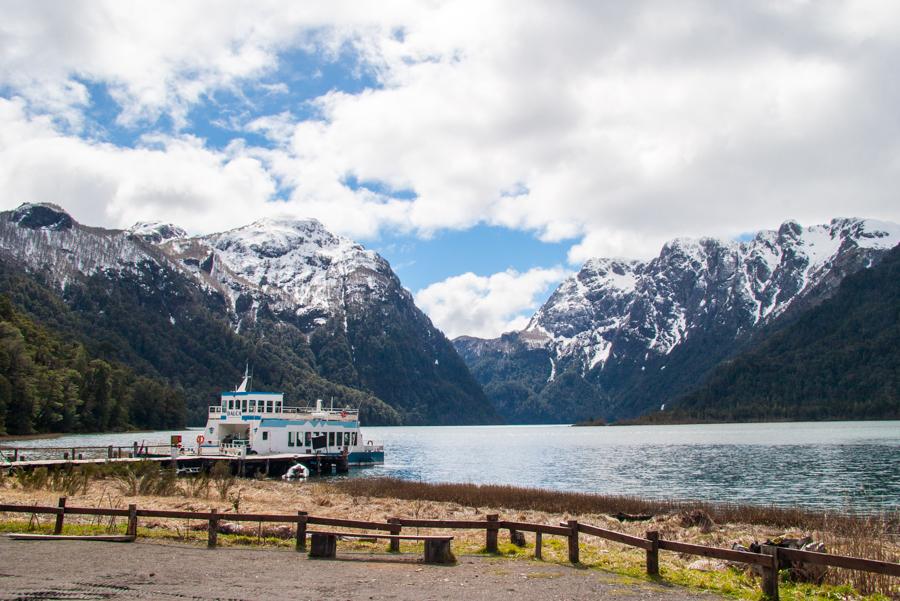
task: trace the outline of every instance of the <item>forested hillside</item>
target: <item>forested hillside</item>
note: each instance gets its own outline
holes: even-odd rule
[[[62,297],[54,290],[41,282],[39,275],[29,275],[13,263],[0,261],[0,286],[30,318],[55,331],[66,341],[79,341],[92,356],[131,367],[135,373],[164,382],[183,391],[189,424],[205,423],[207,406],[218,402],[218,394],[240,382],[244,365],[248,362],[254,367],[255,383],[260,389],[279,390],[298,403],[317,397],[359,406],[366,423],[399,423],[399,418],[395,411],[373,396],[324,380],[310,364],[315,361],[303,336],[286,328],[272,328],[267,336],[256,335],[250,327],[240,336],[231,330],[226,320],[217,317],[215,313],[219,297],[200,293],[179,274],[147,265],[136,272],[109,277],[102,273],[70,283]]]
[[[94,358],[79,342],[66,342],[54,332],[38,325],[15,309],[8,295],[0,295],[0,433],[27,434],[38,432],[94,432],[134,428],[149,429],[182,428],[185,424],[185,400],[183,391],[170,388],[153,379],[139,376],[123,365]]]
[[[753,349],[718,367],[701,387],[683,397],[665,412],[652,415],[652,421],[735,421],[900,418],[900,249],[898,245],[876,266],[847,277],[832,298],[805,313],[787,328],[769,337]]]

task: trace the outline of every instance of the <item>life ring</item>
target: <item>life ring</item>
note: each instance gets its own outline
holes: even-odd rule
[[[197,436],[196,440],[198,444],[198,445],[202,445],[204,443],[205,439],[205,438],[202,434]]]
[[[340,415],[341,415],[342,418],[346,418],[348,414],[346,410],[342,410]]]

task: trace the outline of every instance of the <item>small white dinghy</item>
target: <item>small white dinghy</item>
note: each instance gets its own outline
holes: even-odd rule
[[[282,476],[282,480],[289,481],[303,480],[309,477],[310,471],[306,466],[300,463],[298,463],[287,470],[287,472]]]

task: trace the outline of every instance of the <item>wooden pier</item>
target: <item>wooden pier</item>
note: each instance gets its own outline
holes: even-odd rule
[[[0,461],[0,469],[15,469],[29,471],[41,467],[52,470],[85,465],[125,464],[146,461],[157,462],[165,466],[188,473],[210,471],[217,463],[227,463],[233,474],[243,477],[251,477],[262,473],[270,477],[280,477],[292,466],[301,463],[309,469],[311,475],[324,475],[349,472],[347,456],[328,454],[311,454],[243,455],[211,453],[207,454],[159,453],[160,447],[147,448],[144,452],[136,445],[123,455],[122,446],[115,450],[111,447],[89,447],[72,449],[0,447],[4,461]],[[85,451],[94,451],[98,449],[106,450],[105,456],[84,458]],[[45,458],[32,458],[39,451]],[[58,458],[46,458],[55,453]]]

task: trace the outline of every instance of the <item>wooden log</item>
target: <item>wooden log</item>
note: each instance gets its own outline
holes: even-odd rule
[[[399,536],[401,532],[402,522],[399,518],[390,518],[386,521],[391,525],[390,534],[394,536]],[[395,553],[400,552],[400,539],[396,538],[391,538],[389,542],[389,551]]]
[[[56,535],[60,535],[63,529],[65,509],[66,501],[66,497],[60,497],[58,500],[58,507],[60,511],[57,513],[55,522],[54,533]]]
[[[646,531],[646,537],[651,543],[651,548],[646,550],[646,573],[651,576],[659,575],[658,545],[659,537],[658,531]]]
[[[213,508],[210,513],[210,517],[208,523],[208,540],[207,547],[212,549],[216,547],[217,543],[217,539],[219,519],[217,509]]]
[[[455,558],[452,553],[450,545],[451,541],[445,538],[434,538],[425,540],[424,555],[424,563],[441,564],[455,563]]]
[[[32,540],[36,541],[45,540],[67,540],[90,541],[113,542],[133,542],[136,537],[125,535],[57,535],[26,533],[11,533],[6,535],[11,539],[16,540]]]
[[[392,531],[396,526],[390,523],[372,522],[357,520],[308,516],[308,524],[328,525],[340,527],[368,529]],[[276,520],[267,520],[270,521],[278,521]]]
[[[485,528],[485,522],[482,520],[450,520],[428,519],[397,518],[403,527],[420,528],[436,528],[459,529],[475,529],[480,530]],[[522,530],[528,530],[528,528],[518,528]],[[502,527],[508,523],[504,522]]]
[[[638,547],[647,550],[651,547],[651,543],[646,539],[641,538],[610,530],[608,530],[585,524],[578,524],[579,532],[610,540],[623,544]]]
[[[490,514],[486,516],[487,523],[486,528],[486,552],[491,553],[498,553],[499,514]]]
[[[808,563],[883,574],[891,576],[900,577],[900,564],[891,562],[822,553],[792,549],[779,548],[778,555],[782,558]]]
[[[318,533],[311,533],[311,542],[309,554],[309,558],[335,558],[336,554],[336,536],[332,534]]]
[[[761,545],[761,553],[770,557],[769,565],[762,565],[762,590],[764,597],[770,601],[778,601],[779,597],[778,582],[778,547],[773,545]]]
[[[573,564],[578,564],[580,559],[579,556],[579,548],[578,525],[577,520],[569,520],[568,525],[571,530],[571,534],[569,535],[568,542],[569,561]]]
[[[523,531],[540,532],[547,534],[553,534],[568,537],[571,533],[567,525],[563,524],[556,526],[541,524],[533,524],[525,522],[517,522],[504,520],[499,527],[503,527]],[[579,525],[580,529],[583,526]]]
[[[713,547],[709,547],[661,539],[658,542],[658,548],[664,550],[729,561],[753,564],[764,566],[770,565],[771,561],[769,557],[761,554]]]
[[[128,511],[128,518],[126,530],[126,535],[131,536],[137,536],[137,508],[136,504],[129,504]]]
[[[534,555],[535,559],[542,560],[542,531],[537,531],[535,535],[535,546]]]
[[[297,514],[296,539],[295,544],[295,548],[298,552],[306,549],[307,514],[305,511],[298,511]]]
[[[128,509],[119,509],[96,507],[66,507],[66,513],[76,515],[92,515],[110,517],[128,517]]]

